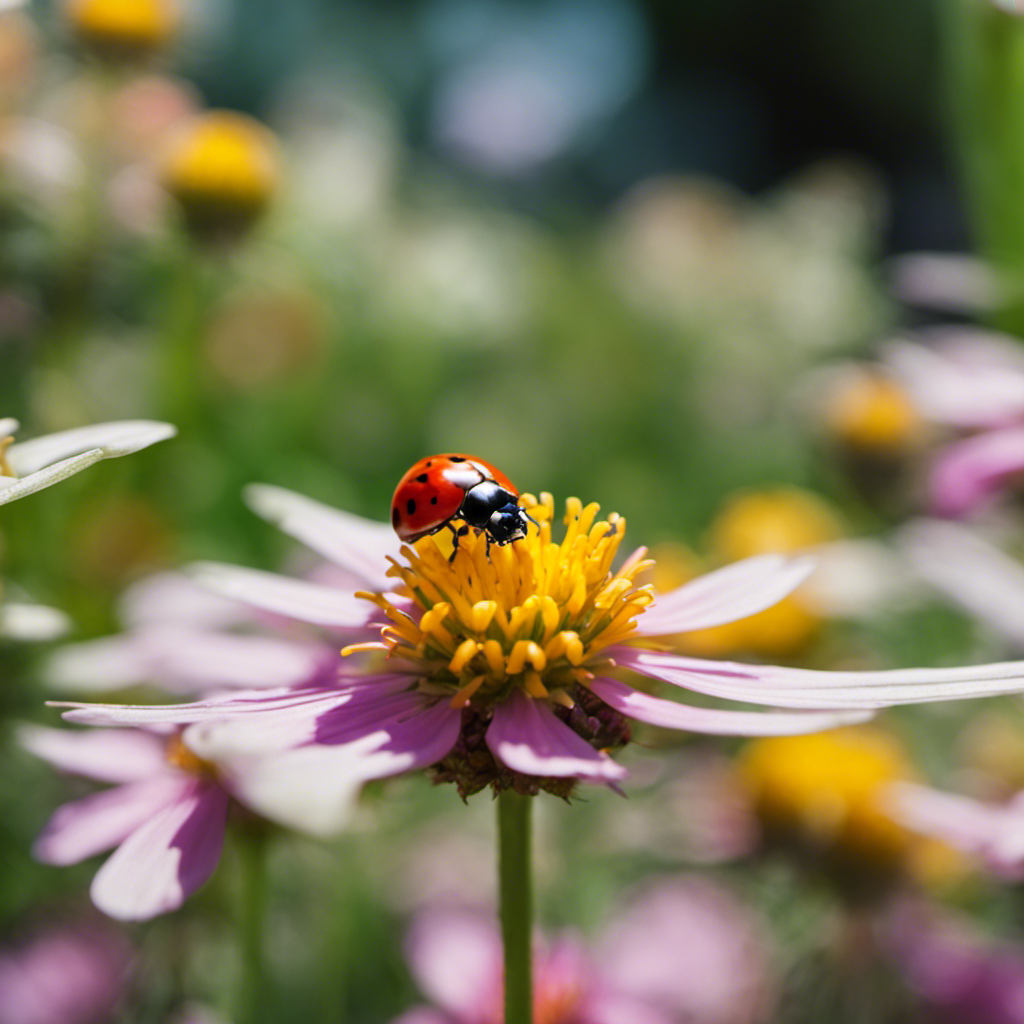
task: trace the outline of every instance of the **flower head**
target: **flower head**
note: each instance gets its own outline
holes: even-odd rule
[[[178,24],[179,12],[173,0],[67,0],[66,13],[69,23],[81,43],[103,56],[113,58],[136,58],[145,57],[163,48],[173,36]]]
[[[163,165],[163,184],[180,206],[187,229],[198,238],[233,237],[251,227],[265,211],[278,187],[280,174],[276,143],[270,131],[252,118],[230,111],[211,111],[196,118],[182,129],[168,148]]]
[[[322,806],[336,790],[340,805],[360,782],[425,768],[471,792],[488,785],[568,793],[575,779],[615,784],[627,773],[610,755],[628,739],[628,719],[672,729],[727,735],[786,735],[862,721],[883,705],[1014,692],[1022,688],[1024,665],[1012,663],[963,668],[836,673],[704,660],[659,649],[664,638],[753,615],[781,599],[804,580],[811,566],[807,558],[765,554],[728,566],[655,597],[633,579],[645,555],[641,548],[615,570],[612,560],[626,526],[619,516],[598,520],[596,507],[567,502],[566,540],[552,539],[553,501],[522,499],[541,524],[524,540],[486,551],[486,541],[470,536],[450,564],[432,536],[403,552],[389,525],[368,522],[280,488],[257,486],[247,493],[257,510],[374,588],[360,597],[328,585],[223,565],[202,565],[195,572],[206,585],[267,611],[355,637],[365,630],[367,598],[383,613],[381,640],[353,645],[335,680],[294,688],[245,692],[176,706],[75,705],[66,718],[90,725],[184,726],[183,740],[203,759],[246,758],[244,800],[267,816],[288,822],[296,815],[295,792],[317,794]],[[629,682],[637,673],[706,696],[785,709],[771,713],[694,705],[650,695]]]

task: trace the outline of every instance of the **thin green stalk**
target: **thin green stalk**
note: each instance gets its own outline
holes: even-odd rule
[[[210,285],[208,265],[203,253],[190,248],[175,254],[175,264],[172,269],[166,308],[161,372],[157,383],[157,405],[164,417],[177,425],[180,433],[187,433],[197,426],[203,402],[201,344],[208,311]]]
[[[264,936],[268,883],[268,843],[262,835],[243,835],[238,845],[240,883],[239,887],[238,932],[241,967],[236,1019],[238,1024],[256,1024],[267,1016],[268,987],[264,953]]]
[[[525,796],[506,789],[498,795],[499,867],[500,911],[504,950],[505,1004],[505,1024],[533,1024],[532,974],[532,892],[531,821],[533,797]]]

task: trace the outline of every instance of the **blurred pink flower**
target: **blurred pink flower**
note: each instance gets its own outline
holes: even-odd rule
[[[906,981],[925,1003],[929,1011],[928,1020],[950,1024],[1018,1024],[1024,1017],[1024,947],[1018,944],[1001,943],[983,936],[967,922],[925,907],[905,907],[890,927],[888,946]]]
[[[902,339],[887,346],[886,361],[925,419],[970,435],[952,442],[938,455],[930,471],[929,488],[930,501],[935,513],[958,518],[974,513],[1007,489],[1024,469],[1024,352],[1016,339],[973,328],[935,328],[919,334],[920,343]]]
[[[899,300],[908,304],[947,313],[986,313],[994,307],[999,297],[1000,291],[996,273],[990,266],[973,256],[957,253],[917,252],[900,255],[891,261],[891,288]]]
[[[552,779],[615,783],[627,774],[604,750],[628,740],[628,719],[674,729],[723,735],[773,735],[811,732],[865,719],[880,706],[1016,692],[1024,688],[1024,664],[865,672],[824,672],[706,660],[632,646],[620,640],[602,647],[589,672],[586,651],[581,666],[572,709],[544,695],[543,681],[530,692],[518,685],[477,706],[435,683],[416,659],[390,658],[374,670],[347,662],[336,680],[300,688],[253,691],[177,706],[77,705],[64,717],[84,724],[114,726],[187,726],[183,741],[200,757],[215,761],[248,758],[244,800],[270,818],[288,821],[296,789],[322,793],[336,785],[345,796],[362,782],[449,762],[458,769],[493,757],[491,772],[511,772],[531,786]],[[642,642],[740,619],[772,605],[801,583],[812,566],[806,558],[768,555],[747,559],[692,581],[645,604],[638,590],[635,627],[617,635]],[[387,561],[400,547],[388,525],[364,521],[279,488],[259,487],[248,492],[256,509],[322,554],[386,593],[396,584]],[[365,603],[350,592],[312,582],[226,565],[205,565],[196,570],[197,578],[217,591],[270,612],[334,631],[355,630],[366,624]],[[777,713],[703,707],[652,696],[615,677],[622,668],[703,695],[787,709]],[[405,596],[378,599],[388,613],[382,637],[419,628],[427,615]],[[622,594],[645,551],[640,549],[606,583]],[[522,670],[511,665],[523,653],[542,666],[542,648],[517,639],[519,653],[508,653],[508,675]],[[385,651],[387,643],[360,645]],[[449,565],[438,555],[438,572]]]
[[[534,955],[534,1019],[545,1024],[736,1024],[763,1019],[773,997],[768,959],[759,929],[749,912],[726,890],[706,880],[675,878],[651,883],[641,890],[591,951],[575,933],[564,933],[549,941],[537,938]],[[451,907],[428,908],[415,919],[407,939],[407,954],[414,977],[433,1007],[416,1007],[402,1015],[394,1024],[500,1024],[502,1017],[502,948],[494,918],[478,911]]]
[[[117,1003],[123,993],[131,959],[128,943],[123,935],[101,921],[78,921],[37,932],[19,945],[0,949],[0,1024],[100,1024],[111,1020]]]

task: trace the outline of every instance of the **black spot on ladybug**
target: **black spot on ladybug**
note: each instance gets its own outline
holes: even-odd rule
[[[451,456],[450,459],[451,462],[461,462],[466,461],[464,457],[458,456]]]
[[[432,465],[432,461],[434,460],[426,460],[428,461],[424,464],[428,467],[430,467]]]
[[[431,505],[435,505],[438,503],[438,499],[436,495],[432,496],[430,501]]]
[[[423,473],[416,477],[416,480],[421,483],[427,483],[429,479],[429,475],[427,473]]]
[[[397,527],[401,517],[400,509],[397,506],[392,509],[392,518],[393,526]]]
[[[406,505],[408,515],[413,515],[416,510],[416,504],[415,500],[409,499]]]

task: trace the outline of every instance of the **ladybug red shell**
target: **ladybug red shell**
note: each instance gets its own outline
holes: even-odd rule
[[[457,549],[458,538],[467,529],[456,530],[451,521],[456,518],[487,535],[488,543],[506,544],[526,536],[527,525],[531,520],[518,505],[519,491],[500,470],[483,460],[471,455],[454,453],[430,456],[416,462],[400,480],[392,500],[392,523],[397,534],[404,541],[412,542],[447,527],[455,536]]]

